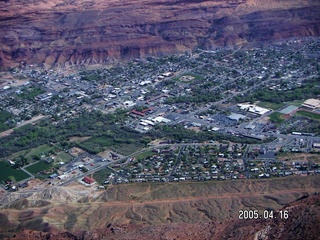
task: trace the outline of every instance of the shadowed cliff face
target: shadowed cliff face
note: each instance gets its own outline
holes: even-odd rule
[[[37,1],[15,0],[0,1],[0,67],[14,66],[23,61],[29,64],[41,64],[47,67],[102,63],[111,64],[118,61],[183,52],[198,46],[208,48],[219,46],[232,46],[255,42],[266,42],[293,37],[316,36],[320,35],[320,2],[311,0],[287,0],[281,1],[271,0],[263,1],[259,0],[207,1],[171,1],[161,0],[157,1],[143,0],[138,1],[126,0],[121,1],[117,0],[107,1],[93,0],[89,1],[71,0],[42,0]]]

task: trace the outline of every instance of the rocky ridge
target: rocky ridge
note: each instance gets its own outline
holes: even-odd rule
[[[15,235],[12,239],[21,239],[25,240],[34,239],[48,239],[52,240],[59,239],[95,239],[137,239],[141,240],[148,239],[180,239],[184,240],[191,239],[195,240],[200,239],[209,239],[213,240],[228,239],[249,239],[256,240],[279,239],[319,239],[320,233],[319,227],[320,213],[320,194],[314,194],[312,195],[307,195],[297,200],[292,202],[282,209],[288,211],[290,217],[288,219],[248,220],[233,220],[218,222],[196,223],[192,224],[186,223],[178,223],[158,225],[154,226],[139,224],[109,224],[102,228],[96,229],[92,231],[54,232],[49,233],[41,231],[29,230],[25,229]]]
[[[220,0],[206,1],[188,1],[178,0],[172,1],[160,0],[156,1],[144,0],[135,1],[129,0],[121,1],[117,0],[107,1],[91,0],[87,1],[73,0],[38,0],[34,1],[16,0],[0,1],[0,67],[16,66],[23,61],[29,64],[36,64],[47,67],[59,66],[63,67],[93,64],[113,64],[117,62],[152,56],[160,56],[187,51],[196,47],[209,49],[224,46],[239,46],[252,43],[263,43],[295,37],[320,36],[320,2],[312,0],[286,0],[282,1],[274,0],[242,0],[224,1]]]
[[[110,185],[105,191],[97,191],[77,185],[65,187],[52,187],[39,191],[34,189],[30,195],[22,194],[19,199],[17,193],[11,193],[3,198],[0,213],[0,238],[33,239],[40,238],[55,239],[95,239],[178,239],[223,239],[225,235],[227,239],[251,239],[255,236],[274,235],[280,234],[286,237],[288,226],[292,234],[287,237],[277,239],[296,239],[291,236],[316,236],[319,228],[315,228],[319,218],[319,175],[303,177],[294,177],[275,179],[244,180],[234,181],[191,183]],[[290,218],[280,221],[281,219],[238,220],[239,209],[271,209],[275,212],[283,208],[288,209]],[[299,201],[306,201],[302,208]],[[234,236],[244,236],[240,238]]]

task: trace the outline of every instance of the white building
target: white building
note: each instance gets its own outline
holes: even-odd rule
[[[261,107],[251,104],[238,104],[237,106],[242,110],[246,110],[246,111],[260,115],[262,115],[269,112],[271,110]]]
[[[172,120],[170,120],[161,116],[159,116],[153,119],[154,122],[162,123],[160,122],[164,123],[168,123]]]
[[[302,105],[302,107],[313,110],[319,108],[320,108],[320,100],[318,99],[309,99],[305,101]]]

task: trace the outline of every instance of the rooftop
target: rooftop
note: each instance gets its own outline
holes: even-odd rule
[[[303,107],[312,108],[312,109],[316,108],[320,108],[320,100],[318,99],[309,99],[305,101],[302,105]]]

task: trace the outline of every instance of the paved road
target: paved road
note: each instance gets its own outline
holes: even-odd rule
[[[118,163],[127,159],[133,157],[142,153],[148,151],[154,147],[147,147],[149,148],[142,149],[138,151],[127,156],[125,156],[115,161],[107,162],[101,162],[100,165],[94,168],[89,170],[88,172],[84,173],[81,174],[72,178],[67,180],[60,184],[60,186],[65,186],[71,183],[72,182],[82,178],[87,175],[91,174],[95,172],[103,169],[112,164],[117,163]]]
[[[20,169],[23,171],[29,175],[30,175],[30,178],[34,178],[35,176],[31,173],[25,169],[23,168]],[[23,181],[25,181],[24,179]]]
[[[179,150],[178,157],[177,155],[176,161],[169,176],[169,180],[171,181],[173,180],[173,176],[172,176],[176,171],[177,168],[181,161],[181,153],[184,151],[185,147],[186,146],[182,146]]]
[[[250,173],[247,165],[248,152],[250,148],[250,145],[247,145],[245,152],[243,156],[243,160],[245,171],[246,178],[249,178],[250,177]]]

